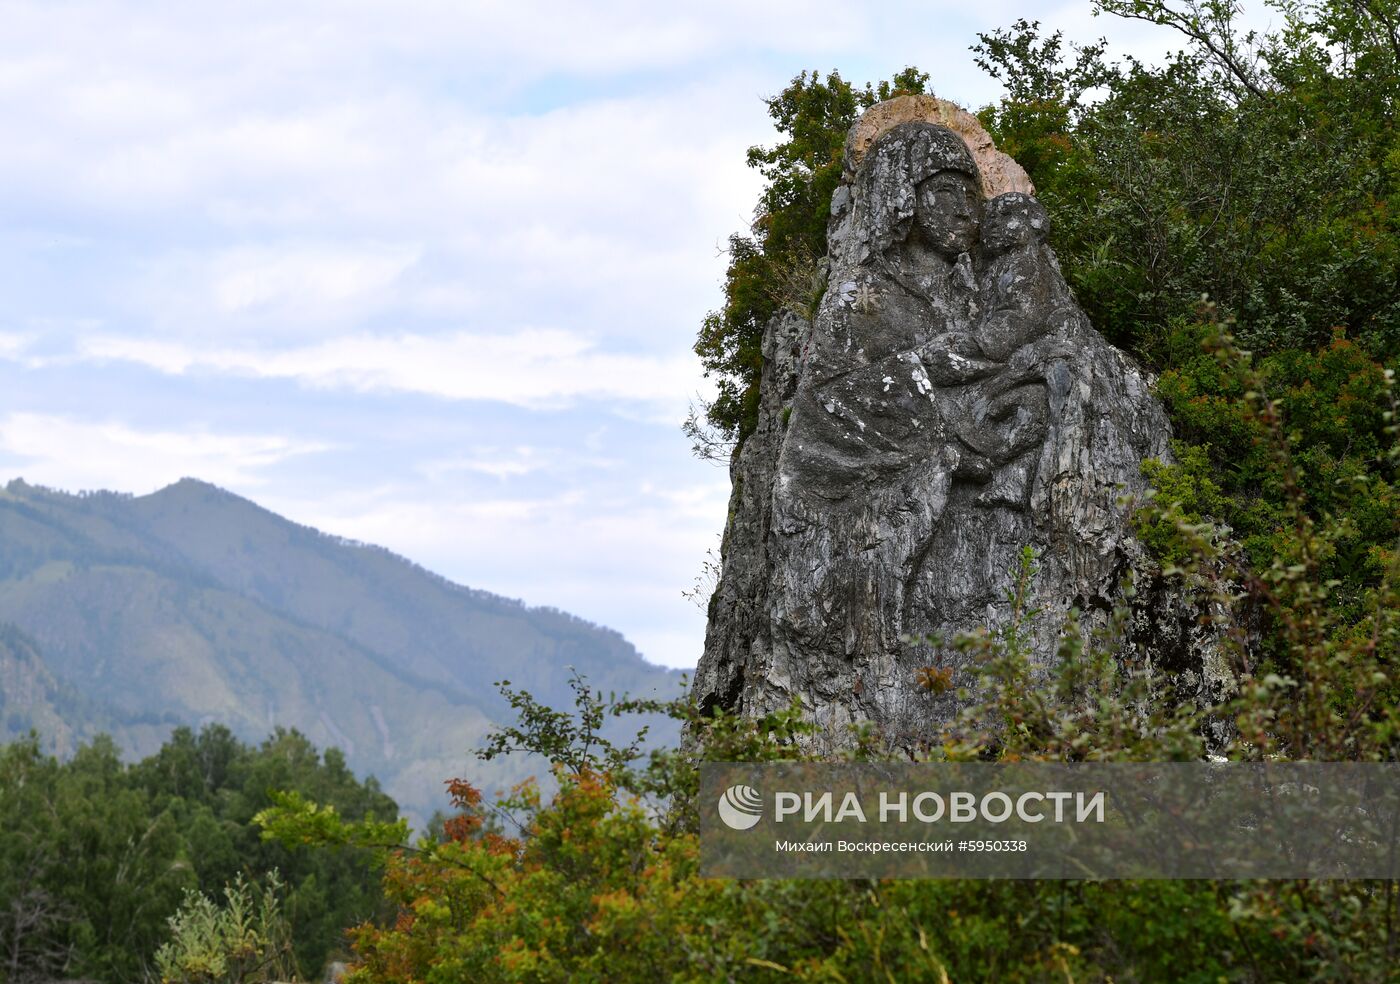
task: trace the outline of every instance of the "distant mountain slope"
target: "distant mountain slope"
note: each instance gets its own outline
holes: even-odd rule
[[[174,714],[156,712],[122,715],[106,704],[85,696],[72,686],[60,681],[50,669],[34,641],[11,623],[0,622],[0,743],[26,736],[31,730],[38,732],[44,752],[66,757],[83,741],[104,732],[119,737],[129,746],[152,747],[161,742],[179,720]]]
[[[51,694],[31,702],[35,725],[70,742],[94,732],[95,716],[134,754],[148,753],[165,735],[160,723],[222,721],[247,738],[260,738],[277,725],[297,727],[319,744],[341,746],[357,771],[376,773],[401,804],[423,814],[438,804],[442,780],[460,774],[495,783],[519,779],[521,764],[478,764],[469,753],[506,710],[492,683],[505,677],[559,707],[569,704],[568,664],[600,686],[641,695],[677,693],[678,675],[647,663],[619,634],[552,609],[540,609],[453,584],[383,549],[356,544],[300,526],[207,483],[185,480],[151,495],[65,494],[12,481],[0,494],[0,621],[19,627],[23,643],[0,649],[0,683],[8,665],[16,684],[5,690],[0,712],[17,714],[10,693]]]

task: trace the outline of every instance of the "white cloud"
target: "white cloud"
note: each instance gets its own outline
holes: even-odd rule
[[[753,77],[591,102],[542,113],[497,117],[427,95],[378,97],[338,109],[259,108],[252,117],[213,113],[181,130],[115,134],[30,118],[0,97],[0,180],[31,209],[61,214],[75,209],[105,228],[84,251],[103,260],[77,287],[107,320],[135,334],[180,337],[326,337],[385,320],[438,331],[437,319],[461,327],[514,327],[546,319],[647,348],[679,348],[717,298],[724,264],[715,247],[746,222],[759,177],[743,164],[743,150],[767,130]],[[74,281],[56,276],[27,285],[11,309],[47,314],[70,304]],[[43,145],[16,151],[36,129]],[[45,266],[71,260],[55,254]]]
[[[519,445],[512,448],[478,447],[465,454],[437,458],[421,463],[417,469],[427,480],[435,482],[467,474],[485,475],[503,482],[538,474],[565,475],[575,478],[581,473],[596,469],[614,469],[624,463],[624,459],[603,457],[597,454],[582,455],[571,449]]]
[[[226,486],[249,487],[264,484],[260,471],[292,457],[327,450],[327,445],[274,435],[220,434],[197,428],[185,430],[139,430],[118,421],[90,421],[55,415],[18,412],[0,418],[0,452],[20,459],[11,469],[36,483],[70,490],[103,488],[144,493],[189,476]]]
[[[418,245],[375,242],[295,241],[232,246],[203,252],[181,250],[141,261],[136,281],[124,290],[138,318],[168,337],[237,335],[281,338],[321,336],[350,328],[403,303],[403,278],[423,254]]]
[[[507,450],[480,448],[471,456],[462,456],[433,460],[420,465],[419,470],[431,480],[436,480],[465,472],[482,474],[501,480],[522,477],[549,468],[549,461],[534,448],[525,445]]]
[[[221,311],[239,312],[290,302],[307,314],[352,303],[363,304],[368,297],[390,286],[420,255],[413,248],[389,247],[356,250],[320,247],[277,251],[249,248],[229,251],[218,256],[215,273],[214,299]]]
[[[82,342],[79,355],[88,359],[136,362],[172,375],[200,371],[294,380],[312,387],[369,392],[395,391],[423,394],[457,400],[490,400],[523,407],[552,407],[582,399],[649,402],[680,408],[697,383],[698,371],[691,357],[603,352],[595,343],[569,331],[539,329],[509,334],[478,334],[458,332],[436,337],[410,334],[394,336],[357,335],[297,348],[274,350],[195,347],[176,342],[105,337]]]
[[[836,50],[863,36],[867,18],[860,9],[828,0],[755,3],[742,0],[714,0],[703,8],[671,7],[638,0],[612,0],[584,5],[550,0],[416,0],[352,4],[323,0],[292,5],[254,1],[233,7],[198,9],[172,2],[139,5],[91,0],[58,4],[37,1],[6,3],[7,34],[20,52],[52,50],[58,37],[64,54],[85,62],[95,83],[138,68],[145,74],[178,77],[244,94],[312,85],[326,76],[362,89],[367,83],[354,77],[371,69],[413,80],[451,74],[475,83],[514,84],[554,73],[606,78],[627,72],[658,70],[739,50],[787,52],[804,55]]]
[[[0,333],[0,359],[16,359],[29,347],[30,341],[29,337],[14,333]]]

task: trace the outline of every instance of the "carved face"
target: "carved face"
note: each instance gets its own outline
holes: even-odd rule
[[[970,176],[957,171],[945,170],[932,175],[917,186],[915,228],[928,246],[950,258],[971,250],[977,239],[979,225],[980,195],[975,182]]]
[[[1024,194],[1008,193],[993,199],[985,205],[982,218],[982,246],[987,255],[994,256],[1045,239],[1048,229],[1048,219],[1045,209],[1038,201]]]

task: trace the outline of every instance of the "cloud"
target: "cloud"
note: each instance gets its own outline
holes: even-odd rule
[[[695,386],[698,373],[691,357],[605,352],[594,342],[575,333],[554,329],[533,329],[510,334],[451,333],[443,336],[362,334],[289,349],[200,348],[179,342],[109,336],[81,342],[77,355],[85,359],[135,362],[168,374],[208,372],[294,380],[310,387],[368,392],[406,392],[457,400],[489,400],[527,408],[553,407],[584,399],[656,403],[680,409]]]
[[[652,4],[641,0],[613,0],[585,5],[548,0],[480,0],[467,4],[446,0],[407,0],[349,5],[331,0],[317,0],[291,5],[255,0],[237,7],[195,11],[171,0],[140,5],[87,0],[57,4],[38,1],[6,3],[7,33],[19,53],[51,51],[53,37],[63,38],[63,53],[87,62],[93,89],[115,76],[175,76],[198,83],[192,91],[204,97],[204,85],[242,93],[310,88],[325,77],[353,89],[373,88],[363,76],[378,72],[414,82],[446,75],[503,88],[550,74],[602,78],[696,62],[734,52],[784,51],[806,56],[845,47],[865,33],[863,12],[832,0],[781,0],[756,4],[742,0],[714,0],[701,10]],[[184,90],[159,89],[153,94],[171,102]],[[130,99],[100,99],[101,108],[129,105]],[[498,94],[489,87],[480,98]]]
[[[502,481],[534,474],[550,467],[549,460],[532,447],[521,446],[513,449],[503,450],[488,448],[478,449],[474,455],[469,457],[461,456],[434,460],[420,464],[420,470],[428,479],[436,480],[465,472],[483,474]]]
[[[333,108],[257,106],[245,114],[214,111],[179,128],[111,132],[82,121],[24,118],[19,99],[0,100],[0,200],[20,201],[56,234],[66,231],[65,215],[80,214],[85,245],[42,253],[22,242],[0,245],[0,264],[32,266],[39,275],[9,284],[10,314],[21,323],[81,306],[127,337],[306,339],[388,327],[419,334],[458,330],[503,331],[541,323],[560,324],[641,350],[683,352],[705,311],[716,304],[725,261],[716,251],[729,233],[744,226],[759,177],[743,164],[743,150],[766,132],[761,104],[751,96],[758,80],[743,78],[586,102],[541,113],[496,116],[423,93],[377,96]],[[16,152],[35,131],[39,143]]]
[[[0,359],[17,360],[21,354],[29,347],[31,340],[26,336],[15,333],[0,333]]]
[[[519,445],[512,448],[479,447],[466,454],[437,458],[420,463],[417,470],[427,479],[435,482],[466,474],[485,475],[502,482],[534,475],[566,476],[576,479],[583,473],[596,469],[615,469],[624,464],[626,459],[590,454],[582,455],[573,449]]]
[[[141,260],[133,284],[125,291],[137,316],[161,335],[216,337],[236,334],[284,339],[330,334],[350,328],[403,303],[404,277],[421,258],[421,246],[401,243],[292,240],[232,246],[199,252],[184,249]]]
[[[319,314],[328,308],[365,304],[366,298],[390,286],[420,255],[413,248],[385,247],[355,250],[323,246],[288,250],[244,248],[224,252],[217,257],[214,273],[214,301],[223,312],[244,312],[290,301],[305,314]]]
[[[0,418],[0,453],[20,459],[10,468],[33,482],[70,490],[103,488],[145,493],[190,475],[224,486],[257,487],[265,482],[262,471],[295,456],[327,450],[327,445],[274,435],[220,434],[197,428],[185,430],[138,430],[118,421],[87,421],[64,416],[17,412]]]

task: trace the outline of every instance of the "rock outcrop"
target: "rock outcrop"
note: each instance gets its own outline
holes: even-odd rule
[[[1169,424],[1142,371],[1094,330],[1069,291],[1046,239],[1048,220],[1022,171],[940,101],[915,97],[878,105],[853,127],[847,150],[848,174],[833,198],[828,238],[829,286],[811,323],[789,312],[773,320],[765,335],[759,423],[731,464],[733,491],[722,565],[694,690],[701,704],[756,716],[801,698],[805,711],[838,743],[851,723],[872,722],[895,743],[915,742],[956,712],[953,694],[933,695],[915,682],[921,667],[963,669],[958,651],[926,641],[997,624],[1008,616],[1007,596],[1024,545],[1037,549],[1035,653],[1047,663],[1053,656],[1061,616],[1075,606],[1091,621],[1111,607],[1120,579],[1140,554],[1119,497],[1143,491],[1142,460],[1168,456]]]

